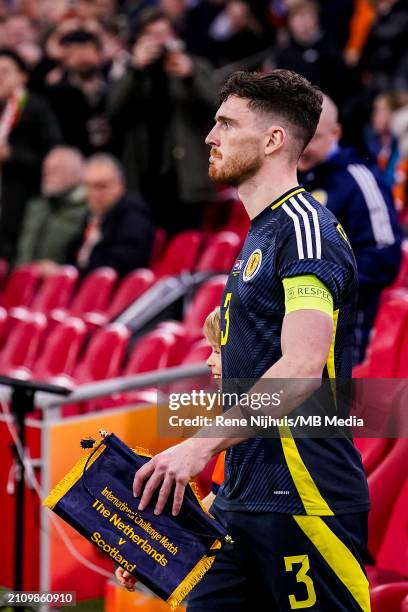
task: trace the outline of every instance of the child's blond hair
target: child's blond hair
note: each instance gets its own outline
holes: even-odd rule
[[[218,348],[220,347],[221,339],[220,311],[220,307],[218,305],[207,317],[204,323],[204,332],[211,345]]]

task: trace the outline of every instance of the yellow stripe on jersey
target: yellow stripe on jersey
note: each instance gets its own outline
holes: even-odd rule
[[[302,516],[298,515],[293,517],[299,526],[316,548],[330,567],[349,591],[360,607],[363,612],[370,612],[370,603],[368,583],[367,579],[359,563],[352,553],[347,547],[326,524],[323,519],[317,516]]]
[[[335,366],[335,354],[334,356],[335,343],[337,328],[339,311],[338,309],[333,312],[333,334],[327,360],[327,368],[328,374],[330,379],[334,379],[336,377]]]
[[[290,427],[286,426],[279,426],[279,430],[283,451],[287,465],[298,493],[305,509],[307,515],[333,516],[334,514],[327,503],[321,495],[311,475],[303,461],[291,432]]]
[[[298,194],[299,193],[303,192],[306,190],[303,188],[297,188],[291,192],[280,200],[271,206],[271,209],[274,210],[277,208],[290,198]]]
[[[284,278],[283,283],[285,295],[285,312],[289,313],[294,311],[307,309],[318,310],[333,316],[333,297],[331,293],[324,283],[314,275],[301,275],[299,276]]]

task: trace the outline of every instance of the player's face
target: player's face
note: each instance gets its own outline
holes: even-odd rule
[[[231,95],[219,108],[215,118],[215,125],[204,141],[211,147],[209,161],[209,176],[216,182],[238,186],[254,176],[262,166],[264,159],[265,134],[259,123],[257,116],[248,106],[248,100]]]

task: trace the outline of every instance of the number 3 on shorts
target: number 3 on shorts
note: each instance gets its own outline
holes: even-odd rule
[[[290,556],[284,557],[285,567],[286,571],[293,571],[293,565],[297,564],[301,564],[301,567],[296,574],[296,580],[298,583],[302,583],[306,586],[307,594],[307,598],[304,600],[297,600],[294,595],[289,595],[289,600],[291,609],[310,608],[316,603],[316,595],[312,579],[306,574],[310,567],[309,559],[308,555],[298,555],[296,556]]]
[[[226,309],[224,316],[225,322],[225,331],[222,331],[221,336],[221,346],[227,345],[226,344],[228,340],[229,328],[230,319],[229,321],[230,300],[231,301],[232,292],[228,292],[225,297],[223,308],[227,308]]]

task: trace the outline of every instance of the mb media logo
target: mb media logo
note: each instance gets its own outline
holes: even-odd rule
[[[259,270],[261,265],[262,259],[262,253],[260,249],[255,249],[251,254],[249,258],[245,267],[243,275],[243,279],[245,282],[250,280],[255,277]]]

